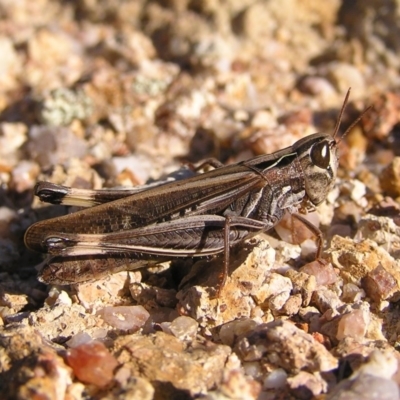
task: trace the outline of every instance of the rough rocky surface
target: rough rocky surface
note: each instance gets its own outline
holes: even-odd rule
[[[400,108],[399,49],[400,3],[394,0],[352,1],[245,0],[207,1],[170,0],[14,1],[0,0],[0,395],[5,399],[229,399],[399,399],[400,374],[398,365],[400,278]],[[287,147],[306,135],[323,130],[331,133],[348,87],[352,88],[350,103],[343,116],[341,132],[369,105],[375,106],[341,142],[338,178],[326,201],[306,217],[324,233],[323,260],[314,260],[316,246],[312,233],[296,219],[285,218],[277,229],[257,236],[231,250],[228,278],[222,292],[218,292],[224,256],[205,259],[176,261],[128,272],[122,271],[101,280],[77,285],[47,285],[37,281],[37,267],[44,257],[25,249],[23,234],[32,223],[71,212],[77,208],[45,205],[32,195],[36,181],[43,180],[84,190],[142,185],[172,174],[176,177],[191,173],[184,165],[214,157],[226,165]]]

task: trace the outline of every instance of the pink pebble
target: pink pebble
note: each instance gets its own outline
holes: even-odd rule
[[[83,382],[92,384],[99,387],[106,387],[113,379],[113,371],[118,365],[118,361],[101,342],[94,341],[69,350],[66,357],[68,365],[73,369],[74,373],[79,380]]]

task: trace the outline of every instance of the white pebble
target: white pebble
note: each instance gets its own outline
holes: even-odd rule
[[[140,329],[146,322],[150,315],[146,309],[142,306],[118,306],[114,307],[110,306],[102,309],[99,313],[106,323],[116,328],[123,330],[132,330],[136,331]]]
[[[193,340],[196,336],[198,328],[198,322],[193,319],[189,317],[185,316],[178,317],[170,324],[169,329],[173,335],[181,340]]]

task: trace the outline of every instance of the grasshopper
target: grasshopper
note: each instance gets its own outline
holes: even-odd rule
[[[335,182],[338,165],[337,151],[340,140],[337,136],[342,117],[350,94],[350,88],[344,100],[333,134],[316,133],[301,139],[291,146],[268,155],[263,155],[235,164],[224,166],[180,180],[136,188],[131,190],[112,190],[90,191],[70,188],[40,181],[35,188],[35,193],[40,199],[51,203],[86,206],[90,207],[71,214],[35,223],[25,232],[25,245],[33,250],[46,253],[50,256],[40,274],[39,279],[44,282],[63,285],[93,280],[121,270],[132,270],[164,261],[182,257],[205,257],[224,252],[224,272],[221,289],[227,277],[230,248],[261,232],[270,230],[281,220],[285,212],[293,213],[315,233],[317,240],[317,260],[321,256],[323,244],[321,231],[295,212],[299,210],[309,210],[324,201]],[[346,135],[366,113],[367,108],[347,130]]]

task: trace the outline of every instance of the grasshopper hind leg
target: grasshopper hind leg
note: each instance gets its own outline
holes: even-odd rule
[[[39,274],[38,279],[42,282],[49,284],[66,285],[88,282],[100,279],[121,271],[127,271],[150,267],[149,263],[157,263],[148,261],[133,259],[123,255],[119,256],[115,255],[111,257],[106,255],[93,257],[91,254],[87,256],[55,257],[49,259],[45,264]]]

